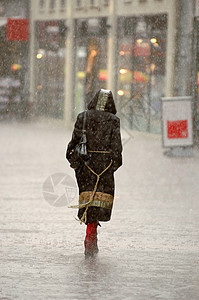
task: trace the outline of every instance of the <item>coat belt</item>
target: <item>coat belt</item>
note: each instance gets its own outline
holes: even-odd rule
[[[95,206],[104,208],[111,209],[113,204],[113,196],[109,194],[101,192],[96,192],[92,201],[89,206]],[[79,205],[84,204],[88,202],[92,199],[93,195],[93,192],[91,191],[88,191],[80,193],[79,198]]]
[[[110,151],[102,150],[88,150],[88,152],[93,153],[97,153],[108,154],[112,153]]]

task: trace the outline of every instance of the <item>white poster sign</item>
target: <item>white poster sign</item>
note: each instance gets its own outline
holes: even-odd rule
[[[162,98],[162,126],[163,146],[166,147],[185,146],[189,146],[193,145],[192,124],[192,97],[174,97],[168,98],[164,97],[166,98]]]

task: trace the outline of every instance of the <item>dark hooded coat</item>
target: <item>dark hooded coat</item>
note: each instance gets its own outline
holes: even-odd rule
[[[114,173],[122,164],[122,147],[120,131],[120,121],[116,115],[116,110],[114,101],[111,91],[108,97],[104,110],[98,110],[97,107],[98,99],[100,91],[99,91],[88,105],[88,109],[86,115],[86,127],[87,147],[90,152],[89,153],[90,158],[86,163],[82,161],[79,166],[75,169],[75,173],[79,189],[79,203],[83,203],[87,202],[96,184],[97,177],[91,170],[98,174],[105,170],[111,163],[111,165],[100,177],[97,187],[96,194],[93,201],[88,208],[87,215],[87,223],[102,221],[110,221],[114,195]],[[75,147],[79,142],[81,138],[82,132],[84,112],[81,112],[77,117],[73,132],[71,141],[69,142],[66,154],[66,157],[71,164],[73,158],[72,155]],[[77,214],[80,220],[86,208],[80,208]],[[103,151],[106,153],[98,152],[91,152],[94,151]]]

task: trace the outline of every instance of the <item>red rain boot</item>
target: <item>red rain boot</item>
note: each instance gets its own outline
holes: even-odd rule
[[[97,228],[98,224],[97,222],[95,223],[91,223],[87,224],[86,236],[85,239],[84,243],[85,247],[85,255],[88,256],[92,256],[98,252],[97,241]]]

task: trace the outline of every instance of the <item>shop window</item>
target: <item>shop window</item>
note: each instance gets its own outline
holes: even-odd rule
[[[166,59],[167,15],[157,15],[155,16],[147,16],[140,18],[133,17],[127,18],[120,18],[119,22],[118,33],[119,46],[118,49],[118,87],[117,85],[118,109],[122,117],[123,124],[128,125],[131,129],[160,133],[161,129],[160,123],[161,107],[160,99],[164,94],[164,89],[166,70],[165,71]]]
[[[28,109],[27,100],[28,90],[28,75],[29,69],[27,65],[27,61],[28,57],[27,55],[28,51],[28,43],[7,40],[4,30],[4,35],[1,27],[0,36],[1,40],[0,63],[0,113],[4,113],[18,117],[23,117],[25,112],[24,109]]]
[[[101,88],[107,89],[107,54],[108,50],[107,39],[107,34],[104,30],[104,24],[106,24],[106,18],[93,18],[91,19],[83,20],[80,19],[76,21],[76,32],[77,32],[75,44],[76,44],[75,57],[76,66],[75,67],[75,100],[73,105],[74,111],[74,117],[80,112],[85,109],[88,103],[97,91]]]
[[[57,118],[63,118],[64,98],[64,81],[65,75],[64,71],[65,59],[65,38],[62,37],[65,35],[64,26],[65,28],[65,20],[54,20],[50,21],[36,21],[36,31],[37,47],[35,66],[36,107],[38,114],[45,115]]]

